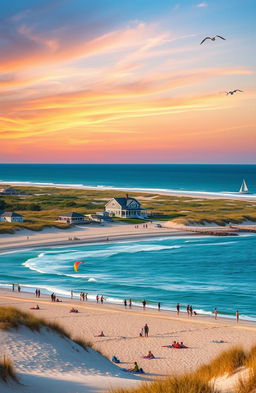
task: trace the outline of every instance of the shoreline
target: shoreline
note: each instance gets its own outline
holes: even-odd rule
[[[256,194],[254,193],[242,194],[238,192],[231,192],[223,191],[223,192],[188,190],[163,189],[155,188],[147,188],[125,187],[103,186],[94,186],[79,184],[66,184],[42,183],[11,181],[0,181],[0,186],[9,186],[40,187],[62,189],[87,190],[108,191],[118,191],[138,193],[163,195],[170,196],[175,196],[196,198],[209,199],[226,199],[246,201],[256,201]]]
[[[256,326],[254,322],[241,321],[237,324],[234,320],[219,318],[214,321],[214,317],[204,316],[198,316],[188,317],[184,312],[177,316],[175,312],[151,310],[134,307],[125,309],[123,305],[104,304],[92,302],[82,302],[78,300],[63,298],[63,303],[52,303],[49,296],[42,296],[39,300],[34,294],[20,293],[0,290],[0,306],[12,306],[61,325],[70,332],[73,338],[81,338],[91,341],[95,349],[100,351],[106,358],[111,359],[114,354],[121,360],[120,368],[127,367],[135,361],[145,370],[147,378],[160,377],[174,373],[180,373],[189,372],[210,361],[222,352],[240,344],[246,349],[252,348],[256,341]],[[185,350],[178,350],[162,347],[171,343],[175,340],[184,342],[189,348]],[[149,327],[149,337],[139,337],[139,332],[146,322]],[[143,359],[143,354],[147,353],[149,349],[153,352],[156,358],[150,361]],[[73,306],[80,311],[75,315],[68,312]],[[37,304],[41,307],[37,312],[30,309]],[[98,337],[99,332],[103,330],[105,337]],[[214,341],[223,340],[220,344]]]
[[[90,243],[107,242],[127,240],[132,240],[148,238],[168,237],[177,236],[184,236],[188,237],[192,236],[207,236],[208,234],[193,232],[193,228],[190,232],[181,228],[171,228],[165,227],[155,228],[155,224],[148,224],[147,228],[140,226],[136,230],[134,224],[110,224],[87,227],[78,227],[70,229],[52,231],[47,229],[38,233],[33,231],[21,230],[13,234],[2,234],[0,237],[0,254],[3,253],[26,249],[34,249],[44,247],[50,247],[82,245]]]
[[[14,283],[16,289],[12,291],[12,283],[2,283],[0,286],[0,297],[7,292],[7,296],[17,296],[19,299],[23,294],[25,298],[34,298],[37,303],[38,298],[35,298],[35,290],[40,288],[41,292],[40,299],[49,301],[51,293],[51,291],[44,287],[20,284],[21,290],[20,294],[17,290],[18,283]],[[60,303],[65,302],[65,303],[74,302],[81,305],[95,305],[100,304],[105,307],[117,309],[130,309],[128,305],[124,307],[123,299],[116,298],[117,302],[106,300],[110,298],[104,298],[104,303],[96,302],[95,295],[91,295],[88,293],[88,301],[81,301],[79,297],[79,293],[74,290],[72,299],[70,295],[58,292],[56,287],[54,292],[61,301]],[[214,314],[207,311],[203,312],[201,311],[189,318],[189,320],[198,321],[217,322],[214,318]],[[239,322],[237,326],[252,326],[256,328],[256,318],[247,316],[251,319],[246,319],[242,313],[239,318]],[[169,317],[179,318],[175,307],[169,308],[161,307],[160,313]],[[233,316],[228,316],[218,313],[217,320],[227,323],[236,323],[235,312]],[[148,300],[146,307],[147,312],[159,313],[157,306],[157,302],[155,302]],[[133,301],[131,309],[140,312],[145,312],[142,305],[140,305],[137,301]],[[181,306],[180,313],[181,318],[188,318],[187,312],[184,307]],[[111,295],[111,299],[115,299]],[[196,307],[193,311],[197,311]],[[68,293],[70,291],[64,290]],[[56,302],[57,305],[60,302]]]

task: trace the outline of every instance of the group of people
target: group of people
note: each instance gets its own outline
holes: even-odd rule
[[[128,305],[130,309],[132,306],[132,299],[129,299],[128,302],[125,298],[124,301],[124,305],[126,309],[127,305]]]
[[[17,286],[17,291],[20,292],[21,292],[21,288],[19,284]],[[15,289],[15,284],[12,284],[12,290],[14,293]]]
[[[69,312],[72,313],[78,313],[79,312],[78,309],[73,308],[75,307],[72,307]]]
[[[182,341],[180,343],[175,341],[173,341],[173,343],[169,345],[165,345],[162,347],[173,348],[179,349],[188,348]]]
[[[88,297],[88,293],[82,292],[80,294],[80,301],[87,301],[88,300],[87,295]]]
[[[55,293],[53,292],[51,295],[51,301],[54,302],[62,302],[62,300],[61,300],[58,298],[57,298]]]
[[[194,315],[196,317],[197,313],[193,308],[193,306],[188,304],[186,307],[186,311],[188,316],[192,317]],[[82,292],[80,292],[80,301],[87,301],[88,299],[88,293]],[[127,307],[131,308],[132,306],[132,299],[126,300],[128,299],[124,299],[124,305],[126,309]],[[106,300],[103,295],[99,296],[97,293],[96,298],[96,302],[99,303],[99,302],[103,304],[104,300]],[[56,297],[55,293],[51,293],[51,301],[54,302],[62,302],[62,300],[60,300]],[[178,316],[180,313],[181,307],[180,303],[176,303],[176,310]],[[216,321],[218,317],[218,309],[215,307],[213,311],[214,317]],[[36,289],[35,292],[35,296],[40,299],[41,293],[40,289]],[[238,324],[240,318],[240,314],[238,310],[237,310],[235,314],[236,320]],[[142,302],[142,306],[145,311],[147,305],[147,301],[144,299]],[[159,302],[158,301],[157,306],[158,311],[162,310],[161,309],[161,303]],[[18,283],[17,287],[17,291],[21,293],[21,287]],[[71,299],[73,299],[74,293],[72,289],[71,292]],[[15,284],[12,284],[12,291],[15,291]],[[140,334],[141,336],[144,334]]]
[[[40,298],[41,293],[40,289],[36,289],[35,292],[35,296],[38,298]]]
[[[191,305],[187,305],[186,309],[188,316],[192,317],[193,315],[197,315],[197,312],[194,310],[193,312],[193,306]],[[176,307],[177,309],[177,313],[179,316],[180,307],[179,302]],[[179,307],[179,312],[178,310]]]
[[[145,336],[143,337],[148,337],[149,333],[149,328],[147,324],[147,322],[141,330],[139,336],[141,337]]]
[[[99,303],[99,300],[102,305],[105,299],[106,300],[103,296],[104,295],[99,296],[97,293],[96,298],[96,302]]]

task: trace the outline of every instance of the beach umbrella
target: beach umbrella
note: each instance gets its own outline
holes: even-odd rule
[[[81,263],[84,263],[81,261],[76,261],[74,264],[74,268],[75,272],[78,272],[78,268]]]

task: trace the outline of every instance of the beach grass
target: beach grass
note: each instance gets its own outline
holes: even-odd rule
[[[194,373],[195,377],[205,381],[209,381],[214,378],[227,374],[229,376],[233,374],[236,370],[245,365],[247,357],[245,352],[244,352],[243,348],[239,347],[234,347],[229,350],[222,353],[218,356],[209,364],[201,367]]]
[[[7,211],[15,211],[23,215],[26,220],[22,223],[12,223],[0,222],[0,233],[13,233],[22,228],[30,229],[35,231],[39,231],[46,227],[54,227],[62,229],[70,228],[71,224],[61,223],[55,220],[60,215],[72,211],[84,214],[92,214],[98,211],[103,211],[107,201],[113,197],[124,197],[127,193],[116,190],[86,190],[68,189],[49,187],[20,187],[15,188],[21,192],[21,195],[0,196],[0,209]],[[139,200],[143,208],[147,210],[149,214],[149,220],[173,220],[178,223],[182,224],[199,223],[197,224],[215,223],[222,225],[229,223],[239,223],[245,220],[256,221],[256,202],[248,201],[221,199],[209,199],[191,198],[183,196],[171,196],[165,195],[138,193],[138,192],[131,195]],[[125,219],[118,219],[127,223],[143,223],[143,220]]]
[[[12,362],[8,357],[4,356],[3,355],[3,359],[0,359],[0,380],[1,380],[6,383],[10,379],[16,382],[18,382],[18,379]]]
[[[112,390],[111,393],[219,393],[214,388],[207,383],[191,375],[187,375],[183,376],[175,376],[167,378],[161,381],[157,381],[149,383],[142,383],[138,388],[132,389],[122,389]]]
[[[17,329],[22,326],[29,328],[30,330],[40,332],[41,328],[45,328],[54,332],[58,334],[63,337],[68,338],[81,347],[85,350],[88,350],[89,347],[93,349],[93,343],[89,341],[82,338],[73,338],[70,333],[65,330],[62,326],[55,322],[50,322],[42,318],[36,317],[29,313],[21,311],[13,307],[4,307],[0,306],[0,330],[7,330],[13,328]]]

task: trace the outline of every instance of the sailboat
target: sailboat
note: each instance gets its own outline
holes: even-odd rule
[[[245,179],[243,179],[239,192],[240,193],[249,193],[249,190],[245,181]]]

